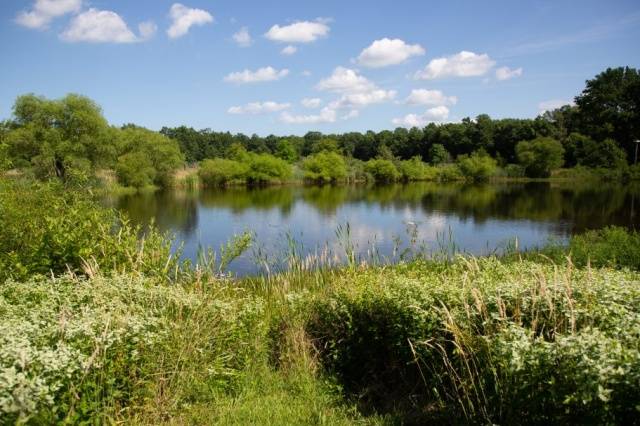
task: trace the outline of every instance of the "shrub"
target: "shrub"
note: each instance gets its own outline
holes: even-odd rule
[[[322,183],[327,182],[334,182],[344,180],[347,176],[347,168],[343,156],[335,152],[323,151],[305,158],[302,164],[302,168],[304,172],[304,178],[310,181]]]
[[[558,141],[551,138],[542,137],[529,141],[525,141],[519,142],[516,146],[516,153],[519,163],[525,168],[525,172],[528,177],[537,178],[545,178],[550,176],[552,170],[561,167],[563,164],[564,147]]]
[[[424,163],[418,155],[408,160],[398,162],[398,171],[402,180],[406,182],[415,181],[434,180],[436,177],[436,169]]]
[[[357,397],[363,409],[394,413],[417,424],[438,423],[491,424],[624,424],[637,417],[640,400],[640,349],[637,344],[640,291],[635,273],[606,270],[586,270],[520,261],[505,264],[494,258],[461,260],[451,265],[420,263],[388,269],[357,270],[333,281],[331,289],[301,305],[307,311],[305,328],[318,352],[325,371],[336,376],[346,393]]]
[[[505,177],[514,178],[521,178],[525,176],[525,170],[522,166],[515,164],[507,164],[502,170],[503,174]]]
[[[133,152],[119,157],[116,166],[116,175],[119,183],[127,187],[131,187],[140,189],[152,186],[156,178],[157,172],[148,156],[143,152]]]
[[[457,160],[457,164],[463,176],[469,180],[478,181],[486,180],[496,172],[497,168],[497,161],[484,152],[475,152],[469,156],[465,155],[459,156]]]
[[[437,176],[438,180],[443,182],[460,180],[464,179],[459,169],[456,165],[452,164],[445,164],[437,167]]]
[[[601,267],[605,266],[614,267],[628,267],[636,270],[640,270],[640,234],[635,231],[629,231],[620,227],[609,227],[599,230],[588,231],[583,234],[572,237],[569,247],[572,261],[581,266],[586,266],[588,262],[594,266]]]
[[[9,277],[19,279],[35,274],[59,274],[69,271],[77,273],[93,272],[98,269],[106,272],[118,270],[142,273],[162,277],[178,265],[171,255],[171,240],[160,234],[153,227],[147,230],[144,239],[139,240],[141,229],[131,226],[113,210],[105,209],[92,199],[88,193],[65,189],[61,184],[53,183],[40,184],[21,181],[5,180],[0,182],[0,268],[0,282]]]
[[[291,177],[292,173],[291,165],[285,161],[268,154],[258,154],[250,153],[249,156],[248,170],[246,175],[248,183],[256,184],[275,183],[280,183],[285,181]]]
[[[211,187],[218,186],[223,186],[235,181],[243,181],[249,169],[247,165],[237,161],[233,160],[216,158],[205,160],[201,163],[198,173],[200,179],[203,185]]]
[[[596,142],[591,139],[587,139],[576,149],[576,156],[578,164],[583,166],[595,168],[623,168],[627,166],[626,154],[613,139],[606,139],[601,142]]]
[[[387,183],[394,182],[400,178],[400,175],[396,167],[391,160],[373,159],[366,162],[365,171],[372,176],[375,182],[380,183]]]

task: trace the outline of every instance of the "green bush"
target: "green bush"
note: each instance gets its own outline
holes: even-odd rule
[[[25,181],[1,180],[0,188],[0,282],[10,277],[21,279],[34,274],[59,274],[69,271],[79,273],[92,273],[98,270],[106,272],[118,270],[136,272],[162,277],[178,265],[170,255],[171,241],[152,228],[147,231],[143,240],[139,239],[141,230],[131,226],[114,211],[102,207],[85,191],[70,190],[57,183],[45,183],[39,184]]]
[[[606,139],[602,142],[598,142],[586,138],[576,151],[576,157],[578,165],[595,168],[610,168],[612,169],[621,168],[627,167],[626,154],[613,139]]]
[[[343,180],[347,177],[347,168],[345,162],[344,157],[335,152],[326,151],[322,151],[305,158],[301,165],[304,172],[304,178],[309,181],[321,183],[330,182],[335,182]]]
[[[450,181],[463,180],[464,178],[459,168],[454,164],[444,164],[437,167],[437,178],[439,181],[446,182]]]
[[[475,152],[469,156],[465,155],[459,156],[457,160],[457,164],[463,176],[467,179],[474,181],[481,181],[486,180],[493,175],[494,175],[497,169],[497,161],[484,152]]]
[[[511,178],[520,178],[525,177],[525,170],[522,166],[515,164],[507,164],[502,170],[503,176]]]
[[[441,144],[433,144],[429,150],[429,162],[433,165],[438,165],[447,163],[451,161],[451,156],[444,146]]]
[[[569,248],[571,257],[573,262],[581,266],[585,266],[589,263],[594,266],[599,267],[605,266],[614,267],[626,267],[640,271],[640,234],[635,231],[627,231],[626,229],[618,227],[608,227],[601,230],[594,230],[572,237]]]
[[[525,168],[525,172],[528,177],[537,178],[546,178],[550,176],[553,169],[560,168],[563,164],[564,149],[559,141],[551,138],[542,137],[529,141],[525,141],[519,142],[516,146],[516,153],[519,163]]]
[[[432,167],[424,163],[418,155],[408,160],[398,162],[398,170],[400,177],[404,182],[415,181],[435,180],[437,175],[437,171],[435,167]]]
[[[420,263],[388,269],[358,270],[332,282],[331,288],[301,306],[307,312],[305,328],[314,344],[326,373],[336,376],[347,395],[356,396],[364,409],[393,413],[414,423],[513,424],[627,424],[638,417],[640,402],[640,349],[637,336],[640,331],[640,289],[636,273],[579,269],[569,265],[560,267],[519,260],[508,264],[490,258],[461,260],[451,265]]]
[[[223,186],[236,181],[244,181],[249,168],[246,164],[233,160],[216,158],[205,160],[201,163],[198,173],[200,179],[203,185],[208,187]]]
[[[366,162],[365,167],[365,171],[372,176],[373,180],[378,183],[388,183],[397,181],[400,177],[400,175],[396,167],[391,160],[373,159]]]
[[[283,160],[268,154],[258,154],[250,153],[248,156],[248,170],[246,176],[248,183],[253,184],[280,183],[284,182],[292,176],[292,169],[290,164]]]
[[[119,156],[115,169],[118,182],[124,186],[140,189],[153,186],[157,173],[149,157],[143,152],[133,152]]]

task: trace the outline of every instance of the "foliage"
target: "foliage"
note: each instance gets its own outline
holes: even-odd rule
[[[640,234],[635,231],[628,231],[623,228],[617,227],[608,227],[600,230],[592,230],[576,236],[572,238],[569,247],[570,254],[572,261],[578,265],[583,266],[590,264],[596,267],[625,267],[637,270],[640,270]]]
[[[283,160],[268,154],[255,154],[251,153],[249,156],[248,167],[248,171],[246,175],[247,182],[251,184],[282,183],[291,177],[292,171],[290,164]]]
[[[56,183],[35,184],[21,181],[3,180],[0,184],[0,270],[0,282],[9,277],[19,279],[36,274],[58,274],[70,271],[77,273],[92,273],[96,271],[132,271],[162,277],[177,267],[176,261],[169,258],[171,241],[152,228],[145,233],[144,239],[139,240],[140,229],[131,226],[113,211],[102,208],[84,191],[69,190]]]
[[[461,180],[465,179],[463,177],[458,166],[454,164],[444,164],[437,167],[437,177],[439,181],[445,182]]]
[[[183,157],[176,142],[156,132],[133,126],[129,126],[118,132],[118,152],[121,153],[116,164],[116,169],[119,181],[124,185],[139,188],[152,184],[164,187],[170,186],[175,170],[184,163]],[[136,170],[136,164],[139,160],[139,166]]]
[[[217,186],[223,186],[235,181],[243,181],[248,171],[248,166],[238,161],[233,160],[216,158],[217,159],[209,159],[201,162],[198,174],[201,181],[204,186],[212,187]]]
[[[606,139],[599,143],[587,138],[583,140],[576,151],[576,157],[578,165],[595,168],[623,169],[627,164],[625,152],[611,139]]]
[[[525,172],[528,177],[541,178],[549,177],[552,170],[561,167],[563,164],[564,149],[558,141],[550,138],[538,138],[532,141],[520,141],[516,147],[517,157],[520,164],[525,168]]]
[[[438,165],[447,163],[451,161],[451,157],[449,153],[444,146],[444,145],[436,143],[437,144],[433,144],[429,150],[429,156],[428,154],[429,162],[433,165]]]
[[[458,157],[457,164],[463,176],[467,179],[475,181],[481,181],[486,180],[496,172],[498,163],[485,152],[475,152],[469,156],[465,155]]]
[[[277,158],[280,158],[290,163],[292,163],[297,160],[298,154],[294,146],[288,139],[282,139],[278,142],[275,154]]]
[[[379,159],[372,159],[367,162],[365,166],[365,171],[372,176],[374,181],[378,183],[386,183],[393,182],[399,179],[400,175],[396,167],[393,162],[389,160]]]
[[[398,170],[401,180],[405,182],[414,181],[436,180],[437,169],[424,163],[418,155],[408,160],[400,161],[398,163]]]
[[[418,263],[392,269],[356,270],[333,282],[331,288],[302,305],[307,311],[305,329],[312,340],[327,374],[335,375],[348,395],[356,396],[364,409],[396,413],[417,423],[448,422],[494,424],[562,424],[567,422],[621,424],[636,418],[640,396],[638,392],[640,349],[637,344],[640,292],[637,274],[607,270],[578,270],[524,261],[506,264],[494,259],[461,259],[451,265]]]
[[[302,164],[305,179],[310,181],[323,183],[326,182],[335,182],[343,180],[347,177],[347,169],[344,158],[339,153],[328,151],[322,151],[305,158]]]

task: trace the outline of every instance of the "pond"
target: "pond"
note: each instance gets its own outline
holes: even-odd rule
[[[550,239],[562,241],[573,234],[610,225],[616,225],[634,228],[640,223],[640,186],[602,183],[587,185],[571,183],[537,183],[484,184],[478,185],[423,183],[382,186],[335,186],[311,187],[295,186],[185,191],[172,191],[124,196],[107,200],[109,204],[126,213],[134,223],[145,225],[153,220],[160,229],[175,234],[176,246],[182,246],[182,257],[196,259],[200,248],[207,247],[217,248],[235,235],[249,230],[255,237],[252,247],[230,265],[230,272],[243,275],[284,268],[286,256],[294,251],[303,256],[343,259],[348,240],[359,259],[393,261],[410,252],[449,253],[457,251],[483,255],[515,247],[522,250],[546,244]]]

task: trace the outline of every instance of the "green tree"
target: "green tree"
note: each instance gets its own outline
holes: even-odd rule
[[[368,161],[365,165],[365,171],[372,176],[375,182],[382,183],[388,183],[397,181],[400,177],[400,175],[396,167],[392,161],[383,159],[373,159]]]
[[[152,186],[155,182],[157,173],[151,160],[145,152],[141,151],[134,151],[120,156],[116,165],[116,173],[119,183],[125,186],[139,189]]]
[[[285,181],[291,177],[292,173],[291,165],[285,161],[269,154],[258,154],[250,153],[249,156],[247,176],[247,182],[254,184],[276,183],[280,183]]]
[[[522,141],[517,144],[516,148],[516,152],[519,163],[525,168],[525,172],[528,177],[539,178],[549,177],[552,170],[561,167],[563,163],[564,150],[560,142],[551,138],[540,137],[531,141]]]
[[[310,156],[305,159],[302,164],[305,179],[316,182],[324,183],[327,182],[334,182],[342,180],[347,177],[347,167],[343,156],[335,152],[323,151]]]
[[[496,160],[492,158],[484,151],[478,151],[470,155],[463,155],[458,157],[457,162],[459,168],[463,176],[468,179],[476,181],[482,181],[487,179],[495,173],[497,169],[497,164]]]
[[[598,141],[610,138],[616,141],[626,152],[628,157],[633,158],[634,150],[634,140],[640,138],[640,74],[637,69],[626,67],[610,68],[599,74],[594,79],[586,81],[586,88],[575,100],[579,110],[578,116],[581,132]]]
[[[585,138],[582,142],[576,152],[577,163],[584,166],[596,168],[624,168],[627,164],[626,155],[624,151],[620,148],[616,142],[611,139],[606,139],[602,142],[596,142],[589,138]]]
[[[298,157],[297,151],[291,142],[287,139],[282,139],[278,141],[275,152],[275,154],[277,157],[282,159],[290,163],[292,163],[296,161]]]
[[[451,158],[450,154],[445,147],[441,144],[433,144],[429,150],[429,162],[433,165],[437,165],[446,163],[450,162]]]

